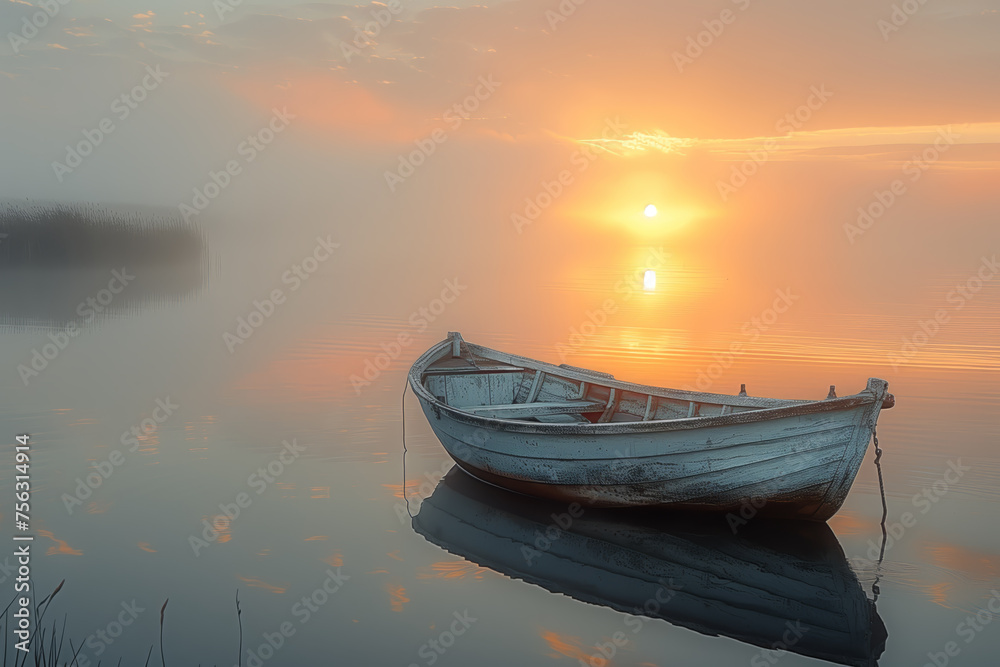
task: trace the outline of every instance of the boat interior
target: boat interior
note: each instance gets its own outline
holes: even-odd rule
[[[615,381],[613,375],[567,365],[554,366],[470,344],[458,338],[450,350],[423,369],[420,380],[426,389],[442,403],[475,415],[498,419],[552,423],[593,423],[673,420],[725,415],[734,413],[799,404],[803,401],[748,397],[742,387],[740,394],[732,396],[656,388]]]

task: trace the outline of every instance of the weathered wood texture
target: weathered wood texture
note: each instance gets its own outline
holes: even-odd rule
[[[431,348],[412,367],[409,380],[432,427],[445,449],[466,471],[486,481],[533,496],[577,500],[601,506],[665,506],[696,510],[736,511],[750,502],[760,515],[825,521],[839,509],[856,475],[887,391],[886,382],[871,377],[865,390],[855,395],[816,401],[787,400],[679,391],[621,382],[608,375],[526,359],[459,341],[460,359],[453,358],[455,336]],[[434,374],[436,368],[457,366],[477,370],[461,374]]]

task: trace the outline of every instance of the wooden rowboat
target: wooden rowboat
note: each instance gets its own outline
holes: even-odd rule
[[[607,507],[646,506],[825,521],[835,514],[846,497],[859,468],[881,410],[895,404],[886,381],[871,377],[864,392],[837,398],[833,389],[824,401],[790,400],[684,391],[618,381],[608,374],[564,365],[557,366],[468,343],[456,332],[417,358],[407,379],[440,442],[460,467],[480,480],[524,494]]]
[[[480,483],[455,468],[445,476],[411,521],[415,531],[431,542],[478,565],[586,603],[610,607],[627,615],[613,627],[631,638],[647,624],[646,616],[711,636],[726,636],[764,649],[751,657],[750,665],[774,665],[786,651],[844,665],[875,666],[885,647],[887,632],[874,604],[867,596],[830,527],[822,523],[757,521],[733,535],[722,517],[665,516],[660,513],[590,509],[570,516],[565,505],[517,495]]]

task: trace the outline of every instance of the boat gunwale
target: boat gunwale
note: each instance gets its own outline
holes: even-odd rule
[[[458,333],[430,347],[414,362],[408,374],[408,381],[413,391],[436,411],[444,411],[455,421],[497,431],[549,435],[625,434],[687,430],[745,424],[826,412],[850,410],[879,402],[887,393],[888,383],[878,378],[870,378],[866,389],[856,394],[832,399],[808,400],[757,398],[744,399],[738,396],[671,389],[638,384],[577,371],[541,361],[506,353],[466,342]],[[473,352],[485,351],[484,357],[507,363],[512,360],[529,369],[594,385],[673,399],[742,407],[754,407],[758,409],[719,415],[640,421],[565,424],[493,418],[473,414],[439,400],[423,385],[422,378],[427,368],[451,348],[456,337]],[[882,383],[881,396],[870,390],[874,380]],[[759,403],[742,402],[746,400],[779,403],[773,407],[758,407]]]

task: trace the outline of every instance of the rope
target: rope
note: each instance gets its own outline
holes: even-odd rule
[[[879,563],[881,563],[884,552],[887,537],[886,530],[887,507],[884,486],[883,476],[880,461],[883,452],[879,445],[876,429],[873,426],[873,438],[875,450],[875,457],[874,462],[877,469],[879,482],[882,507],[882,511],[881,527],[883,535],[882,550],[881,548]]]
[[[411,519],[415,517],[410,510],[409,499],[406,487],[407,482],[406,475],[406,456],[407,452],[405,436],[405,398],[407,389],[409,388],[408,375],[404,381],[404,389],[402,393],[401,401],[402,445],[403,449],[402,460],[402,470],[403,480],[402,489],[407,512]]]
[[[877,601],[880,591],[878,584],[880,576],[880,569],[883,561],[887,540],[886,522],[887,514],[887,507],[885,494],[883,476],[880,461],[883,452],[879,445],[876,428],[873,424],[873,438],[875,450],[875,457],[874,462],[877,469],[881,496],[882,510],[881,528],[883,537],[880,550],[879,559],[876,565],[876,575],[872,587],[874,600]]]
[[[469,355],[468,359],[472,366],[479,370],[482,370],[476,362],[476,355],[466,342],[465,344],[465,350]],[[461,352],[461,346],[460,349]]]

